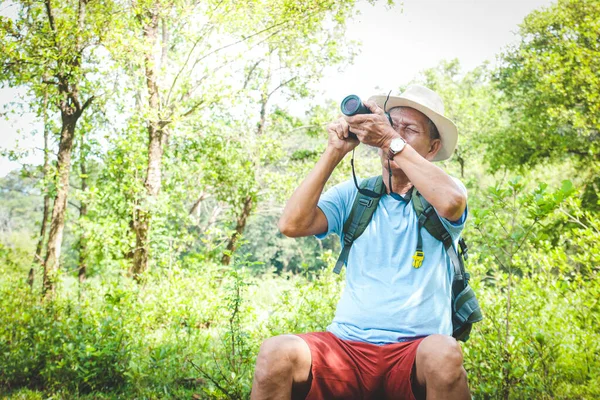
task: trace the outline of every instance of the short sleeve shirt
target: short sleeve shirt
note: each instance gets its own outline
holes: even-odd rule
[[[326,329],[342,339],[362,341],[377,344],[393,343],[434,334],[452,334],[450,298],[453,273],[452,264],[442,243],[431,236],[425,229],[421,229],[425,257],[421,267],[415,268],[412,263],[418,240],[418,226],[417,217],[411,201],[397,200],[384,193],[367,229],[354,243],[349,254],[346,273],[346,285],[338,304],[334,320]],[[322,239],[333,232],[343,240],[342,234],[343,226],[350,213],[357,191],[352,180],[334,186],[321,196],[317,206],[324,212],[328,222],[328,231],[316,237]],[[459,221],[453,222],[439,218],[456,243],[463,228],[467,213],[466,209]],[[464,188],[461,182],[455,179],[460,186]]]

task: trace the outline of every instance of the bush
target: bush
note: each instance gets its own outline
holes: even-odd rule
[[[16,387],[45,388],[53,390],[60,388],[79,393],[117,389],[127,381],[126,373],[130,358],[132,340],[124,324],[120,309],[109,302],[93,305],[59,298],[42,304],[25,286],[1,286],[0,291],[0,304],[3,312],[0,316],[0,353],[4,356],[0,365],[0,386],[9,389]]]
[[[514,278],[510,299],[510,320],[506,317],[508,277],[506,273],[497,273],[490,279],[482,279],[489,265],[471,266],[471,273],[476,277],[473,282],[485,316],[484,322],[475,325],[471,338],[463,347],[465,358],[465,366],[468,372],[472,391],[476,398],[502,398],[506,391],[513,398],[551,399],[598,398],[600,394],[600,360],[596,355],[600,353],[600,344],[598,340],[600,286],[596,274],[591,281],[580,277],[571,280],[553,272],[556,265],[542,261],[544,254],[540,253],[531,257],[530,261],[538,260],[538,268],[526,276]],[[505,370],[508,374],[508,382],[504,374]]]
[[[72,278],[64,278],[53,301],[41,302],[38,294],[32,294],[24,279],[23,269],[16,278],[10,267],[0,266],[0,308],[0,390],[21,398],[39,398],[39,392],[60,398],[171,398],[244,399],[249,396],[256,354],[261,342],[268,337],[280,334],[323,330],[331,322],[344,280],[331,271],[335,256],[326,251],[321,260],[328,268],[317,272],[307,268],[301,275],[267,273],[256,277],[251,264],[242,259],[231,268],[207,263],[182,265],[149,273],[143,286],[123,277],[108,282],[94,277],[81,286]],[[472,247],[468,268],[485,316],[484,321],[475,325],[471,338],[464,346],[465,364],[474,398],[515,398],[563,399],[600,397],[600,284],[597,258],[600,234],[598,218],[593,215],[579,213],[577,202],[545,208],[542,221],[565,224],[558,235],[546,235],[543,226],[534,225],[529,235],[522,227],[532,226],[526,222],[557,193],[526,192],[513,182],[513,189],[521,214],[517,215],[514,232],[486,223],[493,246],[482,241]],[[486,218],[502,221],[507,220],[500,213],[516,214],[500,200],[503,188],[496,188],[489,195],[497,199],[487,203],[487,213],[475,215],[475,226]],[[504,248],[516,250],[508,257],[495,255]]]

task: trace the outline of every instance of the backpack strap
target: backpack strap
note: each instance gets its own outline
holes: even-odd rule
[[[345,222],[343,229],[343,248],[339,256],[334,269],[335,273],[339,274],[344,265],[347,264],[349,253],[354,241],[362,234],[368,225],[379,203],[380,197],[372,197],[358,192],[354,201],[352,209],[349,216]],[[380,194],[384,193],[385,187],[383,184],[382,176],[380,175],[362,181],[360,185],[361,189],[368,189]]]
[[[454,246],[452,238],[443,225],[433,207],[418,191],[414,190],[412,196],[413,206],[417,214],[419,227],[418,232],[418,236],[417,249],[413,257],[414,261],[413,264],[416,268],[420,267],[424,258],[423,249],[423,244],[421,232],[421,228],[425,228],[430,235],[442,242],[453,264],[455,276],[454,280],[464,280],[465,273],[464,264],[458,254]]]
[[[468,284],[469,274],[465,272],[464,262],[467,258],[467,246],[463,239],[459,239],[460,255],[454,246],[451,236],[443,225],[439,217],[433,208],[425,198],[415,190],[412,195],[413,206],[418,216],[418,241],[413,264],[416,268],[420,267],[424,258],[422,243],[421,228],[425,228],[434,238],[442,242],[453,265],[454,271],[454,277],[452,285],[452,302],[453,336],[458,340],[466,341],[469,337],[472,324],[483,319],[480,307],[472,289]]]

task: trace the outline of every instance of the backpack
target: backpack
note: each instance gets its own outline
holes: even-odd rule
[[[468,249],[463,239],[459,239],[459,252],[455,249],[452,238],[443,225],[434,209],[418,191],[413,188],[411,196],[411,200],[418,219],[418,241],[417,248],[413,257],[413,267],[418,268],[422,265],[425,256],[422,246],[421,228],[425,228],[434,238],[442,242],[454,267],[454,277],[452,285],[452,296],[451,301],[453,332],[452,336],[456,339],[466,342],[469,337],[473,324],[483,319],[482,313],[474,292],[468,283],[470,278],[469,274],[465,271],[464,262],[468,257]],[[368,225],[381,197],[372,197],[358,191],[351,212],[343,227],[343,247],[334,269],[335,273],[339,274],[343,266],[347,263],[348,255],[353,243],[364,231]],[[364,180],[360,184],[361,189],[367,189],[382,195],[385,190],[381,175]]]

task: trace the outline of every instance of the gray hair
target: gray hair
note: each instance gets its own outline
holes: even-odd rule
[[[428,122],[428,130],[430,138],[432,141],[436,139],[440,139],[440,135],[438,130],[436,126],[431,119],[427,118]]]

